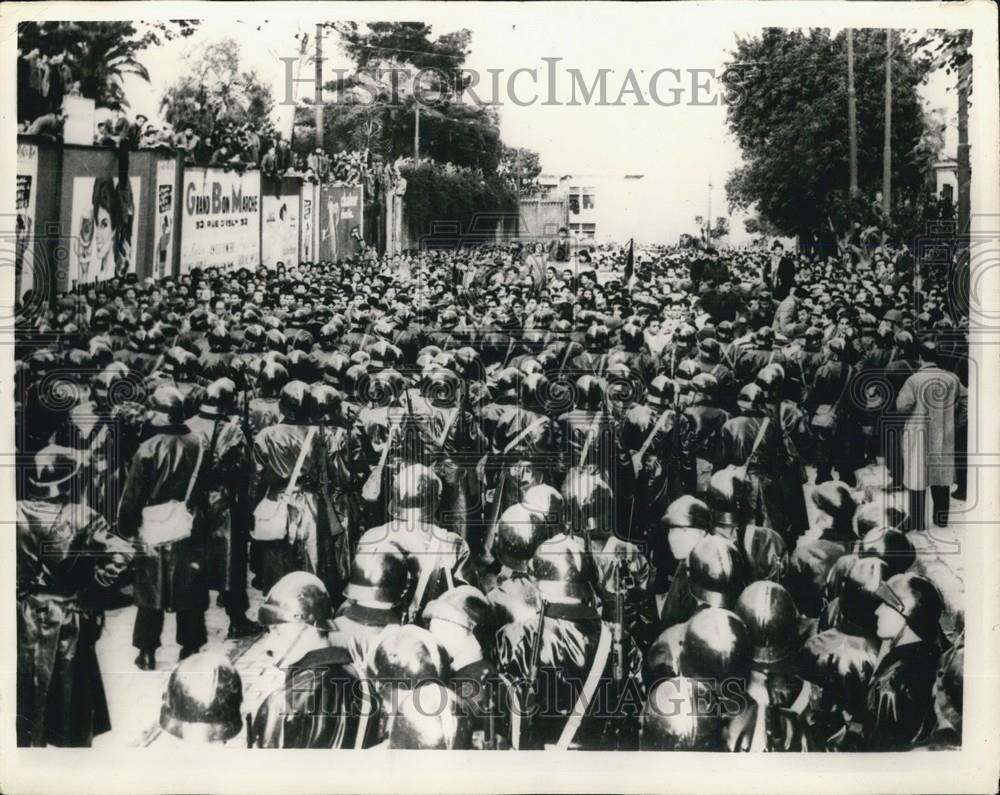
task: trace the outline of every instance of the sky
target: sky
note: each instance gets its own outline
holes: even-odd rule
[[[704,16],[671,14],[653,25],[649,14],[632,13],[636,6],[623,3],[621,13],[608,13],[607,7],[598,7],[601,14],[555,13],[543,4],[524,4],[514,16],[507,6],[448,4],[447,10],[422,5],[418,18],[432,25],[434,36],[465,27],[472,31],[471,52],[465,66],[481,76],[479,97],[490,98],[491,70],[500,70],[501,132],[506,143],[538,150],[545,173],[645,174],[641,184],[649,210],[642,216],[640,237],[650,241],[675,241],[680,233],[693,231],[693,216],[707,212],[710,182],[712,216],[727,214],[723,185],[728,174],[740,164],[739,147],[728,133],[717,79],[738,34],[756,34],[759,29],[739,24],[707,24]],[[184,62],[204,44],[232,36],[240,42],[245,65],[255,68],[278,96],[283,96],[285,65],[279,58],[297,56],[296,32],[314,32],[313,20],[206,21],[192,37],[145,51],[140,58],[151,73],[151,84],[129,77],[125,88],[133,109],[156,120],[163,90],[181,75]],[[606,69],[607,101],[614,102],[631,72],[649,105],[639,106],[634,95],[625,94],[622,106],[600,106],[596,101],[570,106],[573,68],[589,86]],[[930,107],[948,107],[947,119],[954,120],[955,95],[946,91],[950,79],[940,74],[922,92]],[[331,35],[324,48],[327,70],[351,67]],[[681,102],[669,108],[650,101],[649,86],[653,73],[666,69],[680,70],[678,75],[663,71],[656,82],[662,102],[679,95]],[[545,105],[549,64],[545,59],[561,59],[555,63],[557,104]],[[741,215],[730,218],[732,243],[745,239]],[[525,72],[515,76],[511,97],[507,82],[516,69],[538,70],[537,83]],[[953,129],[946,138],[946,152],[955,152]],[[415,18],[413,12],[394,15],[398,18]],[[696,77],[702,88],[696,91],[692,85]],[[301,90],[311,95],[311,83]]]

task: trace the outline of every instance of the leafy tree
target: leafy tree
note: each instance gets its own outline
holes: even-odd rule
[[[461,73],[472,35],[464,29],[431,39],[431,26],[415,22],[375,22],[362,26],[351,21],[328,24],[340,35],[341,45],[357,66],[354,73],[324,84],[324,101],[330,103],[330,111],[324,114],[323,143],[328,152],[349,149],[368,149],[388,161],[413,155],[416,112],[413,79],[420,73],[420,156],[495,173],[504,154],[496,108],[460,103],[459,96],[471,78]],[[307,151],[315,146],[315,122],[313,109],[304,104],[295,111],[296,151]]]
[[[730,174],[725,187],[731,208],[746,209],[756,204],[758,213],[783,235],[800,237],[806,246],[833,241],[847,233],[853,220],[848,189],[846,45],[844,31],[832,38],[826,29],[800,30],[766,29],[760,37],[739,38],[732,54],[731,76],[738,75],[742,100],[727,106],[727,124],[740,145],[745,164]],[[893,83],[892,106],[892,178],[894,203],[923,191],[932,156],[920,145],[924,135],[924,113],[917,89],[931,69],[926,60],[915,58],[906,46],[896,46],[892,55]],[[862,192],[871,196],[881,184],[884,103],[885,32],[868,29],[854,31],[855,73],[858,140],[858,182]]]
[[[49,57],[63,54],[74,80],[79,81],[82,96],[95,99],[97,106],[115,110],[130,107],[124,92],[124,75],[133,74],[148,82],[149,73],[138,57],[143,50],[176,38],[191,36],[199,23],[193,19],[155,22],[136,21],[82,22],[52,21],[21,23],[18,28],[18,48],[22,57],[34,51]],[[32,93],[25,80],[22,86],[22,70],[19,70],[18,93],[19,118],[27,118],[30,112],[26,109],[33,101]]]
[[[533,195],[541,190],[537,179],[542,171],[539,153],[523,147],[511,147],[504,144],[500,162],[496,172],[522,195]]]
[[[188,59],[187,73],[166,90],[161,101],[161,111],[166,121],[179,130],[191,126],[198,135],[204,137],[211,134],[216,125],[223,123],[240,124],[251,123],[258,127],[267,127],[274,105],[270,88],[262,83],[255,71],[242,69],[239,43],[234,39],[229,38],[206,45]]]

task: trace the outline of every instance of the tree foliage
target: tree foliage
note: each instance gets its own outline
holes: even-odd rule
[[[761,36],[739,39],[732,55],[732,73],[740,75],[743,101],[729,104],[726,121],[742,150],[744,165],[732,172],[725,185],[731,208],[747,209],[755,206],[760,217],[772,224],[782,235],[802,237],[807,243],[841,235],[853,219],[848,191],[847,74],[845,32],[831,38],[828,30],[766,29]],[[926,59],[915,58],[909,48],[896,45],[892,54],[892,179],[894,203],[926,190],[925,181],[934,156],[924,145],[924,113],[917,90],[932,66]],[[884,30],[854,30],[858,181],[860,191],[870,197],[881,187],[886,46]]]
[[[161,111],[165,120],[179,130],[190,126],[201,137],[211,134],[216,125],[226,122],[235,125],[250,123],[259,129],[267,126],[274,106],[270,87],[262,83],[255,71],[242,69],[240,46],[235,39],[228,38],[206,45],[188,58],[185,75],[166,90],[161,101]]]
[[[458,222],[462,234],[471,231],[476,216],[517,213],[517,197],[512,188],[496,177],[484,178],[469,170],[452,168],[428,161],[403,165],[400,170],[407,183],[405,198],[406,216],[414,239],[431,231],[433,222]]]
[[[115,110],[130,107],[124,92],[124,75],[133,74],[148,82],[150,75],[138,57],[142,51],[178,37],[186,37],[192,34],[199,23],[195,19],[151,22],[137,21],[80,22],[58,21],[28,22],[20,24],[18,30],[18,46],[21,57],[35,50],[46,56],[64,55],[75,80],[80,82],[81,94],[96,101],[97,106]],[[27,87],[19,85],[19,98],[28,96]]]
[[[369,149],[387,161],[413,156],[416,118],[413,78],[422,70],[420,83],[420,156],[481,170],[488,175],[496,172],[503,154],[496,108],[461,102],[461,91],[470,79],[461,72],[471,39],[471,33],[464,29],[432,38],[431,26],[415,22],[374,22],[362,27],[353,22],[329,23],[338,32],[343,49],[355,62],[356,72],[324,84],[324,102],[328,103],[324,115],[323,145],[328,152],[350,149]],[[296,151],[307,151],[315,147],[315,121],[313,107],[300,106],[295,113]]]

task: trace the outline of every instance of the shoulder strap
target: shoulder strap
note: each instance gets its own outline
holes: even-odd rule
[[[612,638],[607,623],[601,621],[601,632],[594,660],[569,719],[563,729],[556,746],[560,750],[566,750],[575,736],[590,704],[606,665],[610,651]]]
[[[757,433],[753,446],[749,455],[747,458],[746,464],[748,465],[751,460],[754,456],[759,446],[762,441],[767,427],[770,421],[770,417],[765,417]]]
[[[849,388],[853,370],[851,365],[847,365],[847,370],[845,375],[844,386],[837,398],[832,407],[835,411],[837,409],[845,393]]]
[[[306,436],[304,440],[288,483],[284,491],[285,494],[293,491],[300,475],[307,455],[311,447],[313,439],[317,430],[316,426],[309,426]]]
[[[662,412],[637,453],[638,458],[642,459],[648,451],[657,432],[662,428],[671,409],[667,408]]]
[[[202,443],[200,438],[198,438],[198,450],[196,464],[188,484],[183,502],[187,503],[190,499],[197,479],[204,455],[204,446]]]
[[[437,441],[437,447],[443,447],[453,426],[462,410],[462,406],[457,406],[454,411],[446,422],[443,430]]]
[[[538,418],[524,429],[505,446],[503,453],[507,453],[514,449],[517,445],[533,432],[543,426],[549,418],[543,416]]]

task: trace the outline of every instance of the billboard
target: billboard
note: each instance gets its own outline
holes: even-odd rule
[[[319,259],[334,261],[353,255],[356,251],[356,240],[361,238],[363,214],[362,191],[361,187],[343,187],[322,185],[320,192],[320,205],[318,209],[320,229]]]
[[[185,170],[182,202],[181,273],[196,267],[205,268],[216,267],[227,270],[243,267],[254,269],[260,264],[260,172],[255,170],[242,173],[215,167],[192,167]]]
[[[154,234],[154,253],[155,259],[154,276],[158,279],[172,275],[173,254],[176,238],[174,227],[174,196],[177,168],[176,160],[170,159],[157,162],[155,195],[156,211]]]
[[[74,177],[72,181],[71,208],[71,237],[68,278],[70,285],[102,281],[136,272],[135,256],[138,250],[138,224],[136,220],[141,199],[139,177],[130,177],[127,184],[122,185],[116,177],[104,176],[100,177]]]
[[[19,143],[18,148],[16,183],[15,268],[17,283],[17,297],[18,301],[27,291],[32,289],[34,281],[33,264],[33,250],[35,211],[37,192],[38,148],[35,144]]]
[[[316,229],[315,218],[315,208],[318,189],[316,185],[308,182],[302,185],[301,194],[301,261],[306,262],[314,262],[316,249],[315,236]]]
[[[299,205],[300,195],[297,190],[294,194],[274,195],[265,195],[262,200],[263,222],[261,228],[261,255],[263,265],[274,268],[279,261],[289,266],[297,265],[299,261]]]

